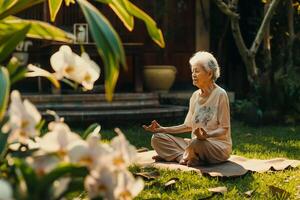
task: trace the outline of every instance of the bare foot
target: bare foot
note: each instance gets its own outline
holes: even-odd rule
[[[199,164],[199,162],[195,160],[191,160],[181,159],[179,162],[179,164],[183,165],[187,165],[188,167],[192,167],[200,165]]]
[[[154,162],[167,161],[158,155],[156,155],[151,158],[154,160],[156,161]]]
[[[187,160],[187,165],[188,167],[192,167],[199,166],[199,161],[197,160],[189,160],[188,162]]]
[[[183,165],[187,165],[188,161],[184,159],[181,159],[179,162],[179,164]]]

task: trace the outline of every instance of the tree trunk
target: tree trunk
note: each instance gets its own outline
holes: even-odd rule
[[[264,89],[265,97],[267,102],[270,102],[270,97],[273,95],[270,95],[272,91],[272,90],[274,84],[274,80],[273,76],[274,72],[273,73],[274,69],[271,68],[272,63],[271,50],[270,31],[270,20],[266,25],[265,35],[263,39],[263,57],[264,55],[263,61],[264,67],[263,76],[260,77],[261,81],[265,86]],[[264,15],[266,15],[268,10],[269,10],[271,0],[267,0],[264,6]]]
[[[266,26],[266,31],[263,44],[264,56],[264,67],[266,72],[269,73],[271,64],[272,63],[271,52],[270,32],[270,20]],[[270,4],[270,0],[267,0],[264,7],[264,15],[266,15],[267,11],[269,8]]]
[[[219,60],[221,59],[220,63],[224,63],[224,59],[222,55],[224,43],[228,30],[228,29],[230,26],[230,18],[227,18],[226,20],[226,24],[222,34],[218,43],[217,56],[219,59]]]
[[[257,73],[256,69],[257,69],[255,61],[255,55],[252,54],[246,46],[242,37],[239,24],[239,20],[235,19],[231,19],[231,27],[233,36],[238,49],[244,63],[246,67],[248,81],[249,81],[252,86],[253,83]]]
[[[276,9],[279,4],[280,0],[272,0],[272,2],[270,4],[269,8],[266,13],[260,26],[258,31],[256,35],[256,37],[252,44],[250,51],[255,54],[256,54],[259,47],[264,36],[266,32],[266,30],[274,14]]]
[[[257,69],[255,59],[255,54],[251,53],[245,44],[244,40],[241,33],[239,22],[239,18],[231,18],[231,27],[234,39],[240,54],[244,63],[246,67],[248,81],[250,82],[250,85],[253,85],[255,80],[257,76]],[[235,10],[236,11],[237,10],[238,2],[240,0],[232,0],[231,4],[231,8]]]
[[[230,17],[231,21],[231,26],[234,39],[240,54],[244,63],[246,67],[248,80],[252,87],[258,76],[258,72],[255,59],[256,54],[259,47],[264,37],[269,24],[280,1],[281,0],[272,0],[270,6],[265,15],[254,40],[250,49],[247,48],[244,42],[240,29],[239,20],[239,16],[237,10],[239,0],[231,0],[229,5],[221,0],[212,0],[219,8],[222,12]]]
[[[234,11],[232,11],[232,10],[226,3],[221,0],[213,0],[213,1],[216,5],[223,13],[232,18],[239,18],[239,14]]]
[[[294,22],[294,15],[293,0],[289,0],[288,2],[287,9],[287,13],[288,29],[289,37],[287,47],[287,64],[286,62],[287,71],[289,71],[293,66],[293,48],[295,39]]]

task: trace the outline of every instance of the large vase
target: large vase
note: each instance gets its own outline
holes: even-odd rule
[[[144,66],[144,71],[143,71],[145,87],[150,91],[167,92],[172,86],[175,80],[177,70],[175,66],[169,65],[146,65],[148,66]]]

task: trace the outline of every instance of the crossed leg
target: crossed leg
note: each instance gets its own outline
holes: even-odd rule
[[[152,158],[158,161],[164,160],[167,161],[175,161],[179,162],[181,160],[184,153],[185,149],[188,145],[188,143],[184,138],[176,137],[172,135],[163,133],[154,133],[152,137],[151,142],[152,148],[156,151],[158,155]]]
[[[218,141],[193,139],[189,140],[182,138],[173,136],[173,135],[162,133],[153,134],[151,141],[151,145],[158,155],[153,157],[154,160],[159,161],[176,161],[182,164],[190,166],[194,166],[203,164],[214,163],[218,163],[223,162],[227,160],[230,154],[230,152],[224,150],[224,145]]]

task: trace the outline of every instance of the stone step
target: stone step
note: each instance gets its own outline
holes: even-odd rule
[[[163,119],[169,118],[184,117],[187,112],[187,107],[175,106],[171,106],[165,105],[158,108],[144,108],[140,109],[120,110],[112,110],[90,111],[56,111],[59,116],[64,118],[66,122],[97,122],[101,123],[104,122],[108,122],[112,120],[116,121],[141,120],[145,120],[158,119],[165,118]],[[44,112],[42,112],[43,117],[48,121],[53,120],[53,117]]]
[[[91,101],[98,102],[107,102],[105,98],[105,94],[66,94],[58,95],[48,94],[45,94],[41,95],[23,95],[23,98],[29,99],[31,102],[39,104],[40,103],[52,103],[71,102],[93,102]],[[159,99],[159,98],[158,94],[152,93],[115,93],[114,96],[113,101],[136,101],[151,100],[155,100]]]
[[[143,108],[156,108],[160,106],[158,98],[157,100],[151,100],[129,101],[125,101],[119,102],[121,101],[105,102],[89,102],[85,103],[79,102],[65,102],[57,103],[51,102],[53,103],[40,103],[35,106],[41,111],[49,110],[60,111],[88,111],[93,110],[91,111],[112,110],[125,110]]]

